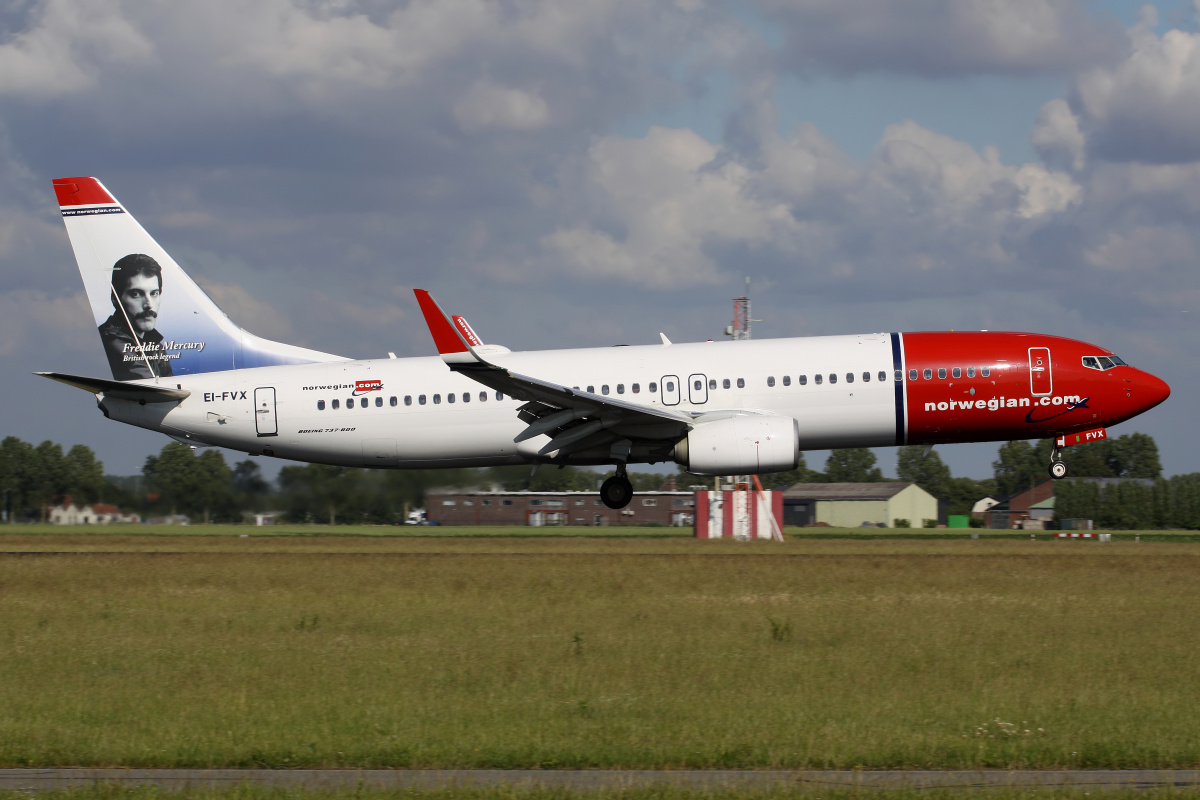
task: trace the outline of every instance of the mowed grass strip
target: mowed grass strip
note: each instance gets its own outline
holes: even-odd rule
[[[504,542],[459,542],[438,552],[381,553],[253,552],[0,555],[0,766],[285,767],[1200,767],[1200,674],[1197,668],[1200,547],[1192,545],[984,542],[879,542],[798,544],[737,546],[680,541],[670,553],[637,553],[632,542],[522,542],[503,552]]]
[[[764,788],[730,788],[696,789],[665,785],[584,790],[557,788],[520,787],[423,789],[382,789],[362,787],[351,789],[298,789],[244,784],[228,788],[190,787],[166,789],[99,784],[84,788],[35,794],[43,800],[414,800],[601,800],[798,800],[862,800],[943,800],[966,797],[976,800],[1076,800],[1099,795],[1108,800],[1156,800],[1200,797],[1200,791],[1187,788],[1163,789],[1120,789],[1101,791],[1093,787],[1063,788],[1013,787],[985,788],[956,787],[952,789],[922,788],[887,789],[821,786],[817,785]],[[0,792],[0,800],[29,800],[28,792]]]
[[[779,800],[819,798],[823,800],[854,800],[866,797],[875,800],[940,800],[967,797],[977,800],[1049,800],[1054,797],[1072,800],[1099,795],[1108,800],[1156,800],[1200,797],[1200,792],[1193,789],[1119,789],[1100,792],[1095,788],[1060,788],[1016,787],[982,788],[957,787],[952,789],[914,788],[887,789],[817,786],[790,786],[770,788],[730,788],[696,789],[666,785],[585,790],[528,787],[456,788],[430,790],[365,788],[309,790],[244,784],[227,788],[190,787],[165,789],[98,784],[90,787],[62,791],[40,792],[35,796],[44,800],[414,800],[611,800]],[[31,794],[24,792],[0,792],[0,800],[28,800]]]

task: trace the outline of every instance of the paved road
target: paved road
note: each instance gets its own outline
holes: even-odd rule
[[[330,769],[262,770],[225,769],[0,769],[0,790],[45,791],[103,783],[126,785],[151,785],[166,789],[211,788],[248,783],[323,789],[365,787],[378,788],[513,787],[560,787],[579,790],[591,790],[664,784],[692,788],[806,786],[893,788],[978,788],[1011,786],[1034,787],[1076,787],[1103,790],[1169,787],[1200,787],[1200,770],[676,770],[346,770]]]

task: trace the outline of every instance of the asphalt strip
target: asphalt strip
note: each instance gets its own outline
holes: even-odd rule
[[[27,768],[0,770],[0,791],[37,792],[103,784],[126,786],[152,786],[167,790],[231,787],[241,784],[258,784],[306,789],[379,788],[407,789],[556,787],[582,791],[661,785],[700,789],[793,787],[926,788],[963,789],[1005,787],[1083,788],[1105,790],[1200,787],[1200,770],[706,770],[500,770],[478,769],[449,770],[323,769],[147,769]]]

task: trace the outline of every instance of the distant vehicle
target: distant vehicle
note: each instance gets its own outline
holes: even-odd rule
[[[1060,337],[1024,333],[976,332],[889,333],[725,342],[644,346],[525,352],[483,342],[461,316],[448,316],[425,290],[415,292],[440,357],[357,360],[262,339],[236,326],[95,178],[79,177],[53,182],[113,378],[38,373],[94,393],[105,417],[166,434],[188,444],[220,446],[249,453],[317,463],[388,468],[482,467],[517,464],[614,465],[617,473],[602,484],[599,496],[610,508],[624,508],[633,497],[626,464],[674,461],[699,475],[756,474],[794,469],[801,450],[1058,437],[1049,468],[1055,478],[1067,474],[1057,448],[1106,435],[1103,430],[1155,407],[1171,394],[1165,381],[1126,364],[1106,348]]]
[[[404,523],[406,525],[422,525],[427,524],[426,510],[420,507],[409,512]]]

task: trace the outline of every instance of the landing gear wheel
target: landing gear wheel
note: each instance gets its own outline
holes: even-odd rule
[[[611,509],[621,509],[625,507],[632,501],[633,489],[631,482],[622,475],[616,475],[605,480],[600,489],[600,496],[603,503]]]
[[[1068,471],[1067,465],[1063,462],[1057,461],[1051,464],[1049,468],[1049,472],[1053,479],[1058,479],[1064,478],[1067,475]]]

